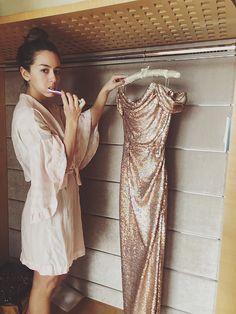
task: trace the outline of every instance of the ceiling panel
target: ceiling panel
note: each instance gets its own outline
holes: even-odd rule
[[[50,38],[58,47],[62,55],[66,55],[90,52],[96,52],[119,49],[136,48],[164,45],[205,41],[236,38],[236,9],[232,0],[174,0],[170,1],[164,0],[140,0],[108,6],[102,8],[90,9],[76,12],[4,24],[0,25],[0,61],[2,62],[15,59],[17,47],[21,44],[23,37],[32,26],[41,27],[48,31]]]

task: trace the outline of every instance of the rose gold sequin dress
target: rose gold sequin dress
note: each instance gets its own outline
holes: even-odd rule
[[[124,304],[124,314],[159,314],[161,306],[161,292],[166,232],[167,198],[167,176],[165,168],[165,143],[172,113],[181,112],[186,101],[186,94],[182,92],[174,92],[168,88],[159,84],[151,83],[142,97],[137,101],[132,101],[124,94],[124,87],[119,88],[116,101],[118,109],[123,119],[124,129],[124,145],[121,169],[120,202],[120,220],[123,288]]]

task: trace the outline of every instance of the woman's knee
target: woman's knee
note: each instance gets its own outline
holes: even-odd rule
[[[54,276],[48,280],[47,285],[47,291],[48,295],[51,295],[57,287],[58,287],[61,282],[61,280],[60,276]]]
[[[41,291],[49,296],[51,296],[51,295],[53,292],[59,285],[63,280],[65,277],[65,275],[47,276],[41,275],[37,272],[35,272],[34,277],[33,283],[33,287],[37,289],[42,289]]]

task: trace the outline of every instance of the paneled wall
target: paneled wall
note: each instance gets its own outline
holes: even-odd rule
[[[172,89],[187,91],[188,102],[183,113],[173,115],[168,140],[166,154],[169,178],[169,196],[168,235],[164,275],[163,314],[214,314],[214,309],[217,285],[219,260],[225,178],[227,159],[226,145],[224,141],[227,119],[231,114],[231,108],[234,81],[233,58],[223,58],[160,62],[154,62],[150,64],[152,68],[166,68],[181,71],[181,79],[169,81]],[[81,192],[85,238],[87,250],[86,256],[76,261],[72,267],[67,282],[90,297],[118,307],[122,307],[122,290],[120,264],[119,221],[119,195],[120,165],[122,154],[123,135],[122,120],[117,111],[114,100],[117,92],[113,91],[110,96],[100,124],[100,145],[96,155],[90,164],[82,173],[83,181]],[[20,217],[28,187],[24,180],[22,172],[12,150],[10,131],[11,116],[21,88],[22,82],[14,69],[6,72],[6,93],[9,195],[9,221],[10,255],[17,258],[20,253]],[[144,66],[137,63],[130,64],[75,66],[63,69],[63,88],[84,97],[89,105],[95,100],[97,92],[113,73],[131,74]],[[130,98],[136,99],[141,96],[151,80],[145,79],[127,87],[126,91]],[[159,82],[164,84],[164,80],[155,78]]]
[[[8,260],[8,255],[9,251],[8,246],[8,226],[7,228],[8,220],[8,209],[7,205],[8,201],[7,192],[7,164],[6,141],[6,117],[5,94],[5,73],[4,69],[0,68],[0,185],[1,189],[0,198],[0,253],[1,251],[0,258],[0,265]]]

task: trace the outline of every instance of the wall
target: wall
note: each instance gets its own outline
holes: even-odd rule
[[[0,185],[1,189],[0,198],[0,265],[8,260],[9,249],[8,246],[8,209],[7,205],[8,201],[7,182],[7,164],[6,141],[6,117],[5,94],[5,74],[4,69],[0,69]]]
[[[234,81],[233,58],[217,58],[209,59],[150,63],[152,68],[166,68],[181,71],[180,80],[172,80],[170,86],[174,89],[188,91],[188,101],[184,113],[173,115],[167,147],[167,158],[169,178],[169,201],[168,234],[164,280],[163,314],[213,314],[214,310],[218,276],[218,265],[220,249],[221,229],[223,217],[223,202],[227,155],[223,141],[227,117],[231,115],[231,107]],[[122,120],[117,112],[114,101],[115,92],[111,92],[100,126],[101,141],[97,154],[83,173],[82,200],[85,240],[86,238],[87,255],[74,263],[71,269],[68,283],[93,298],[122,308],[119,235],[119,184],[123,137]],[[13,109],[18,97],[21,81],[14,71],[7,71],[6,76],[6,92],[9,194],[9,221],[10,255],[17,258],[20,253],[20,217],[28,186],[24,181],[22,172],[12,150],[10,135],[10,123]],[[129,74],[141,69],[139,63],[121,65],[104,65],[64,68],[63,87],[84,97],[88,103],[92,103],[99,89],[112,73],[122,73]],[[135,82],[133,86],[127,87],[127,94],[135,98],[140,97],[147,85],[149,80]]]
[[[236,290],[236,277],[235,264],[236,248],[235,244],[236,232],[235,224],[236,218],[236,213],[235,209],[236,205],[236,199],[235,195],[236,187],[236,146],[235,129],[236,113],[235,109],[236,101],[236,89],[235,87],[233,101],[233,109],[231,121],[231,132],[228,157],[224,203],[224,220],[221,241],[221,254],[219,266],[219,276],[217,294],[216,314],[226,313],[229,314],[235,314],[236,302],[234,290]]]

